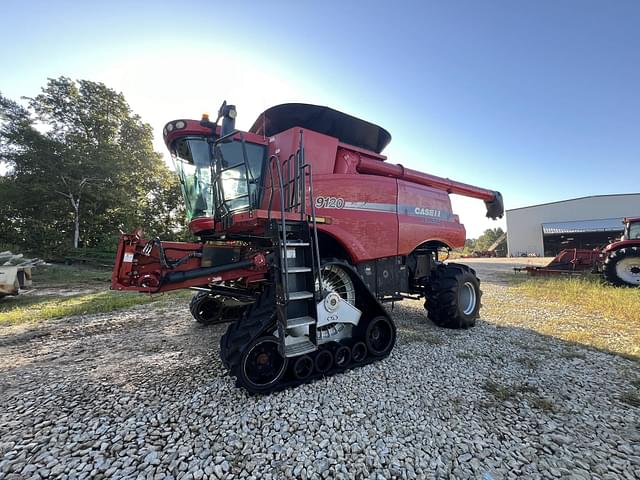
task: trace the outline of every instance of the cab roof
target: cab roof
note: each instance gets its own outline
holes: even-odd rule
[[[264,111],[257,119],[249,131],[260,135],[271,136],[294,127],[299,127],[318,132],[336,138],[343,143],[375,152],[379,154],[391,142],[391,136],[389,132],[381,127],[366,121],[327,107],[301,103],[287,103],[272,107]]]

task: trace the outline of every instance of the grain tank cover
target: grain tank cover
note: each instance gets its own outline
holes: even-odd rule
[[[391,142],[391,134],[381,127],[366,121],[327,107],[300,103],[288,103],[275,106],[268,109],[261,114],[251,127],[250,132],[266,136],[274,135],[294,127],[300,127],[318,132],[339,139],[340,142],[379,153]]]

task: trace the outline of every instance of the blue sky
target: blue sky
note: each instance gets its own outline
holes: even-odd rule
[[[168,119],[198,116],[204,110],[214,111],[224,98],[238,105],[239,127],[248,128],[262,109],[288,100],[324,104],[379,124],[390,131],[394,140],[385,152],[391,162],[504,192],[507,209],[585,195],[640,192],[640,2],[635,0],[609,2],[584,0],[404,2],[251,2],[182,1],[162,2],[43,2],[3,0],[0,59],[0,92],[12,98],[37,94],[47,77],[66,76],[101,81],[123,92],[134,110],[159,131]],[[473,238],[485,228],[504,224],[482,220],[483,202],[454,199],[454,205]],[[157,134],[157,150],[164,149]]]

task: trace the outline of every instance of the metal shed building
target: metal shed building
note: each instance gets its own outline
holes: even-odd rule
[[[596,248],[607,244],[609,240],[622,235],[623,229],[622,220],[626,217],[640,217],[640,193],[604,195],[591,196],[507,210],[506,214],[508,254],[514,256],[533,254],[541,256],[554,256],[561,250],[567,248]]]

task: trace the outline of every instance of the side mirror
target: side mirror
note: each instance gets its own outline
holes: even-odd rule
[[[218,114],[218,118],[222,118],[221,133],[220,137],[224,137],[232,133],[235,129],[235,120],[237,116],[237,112],[234,105],[227,105],[226,101],[224,101],[219,110]]]

